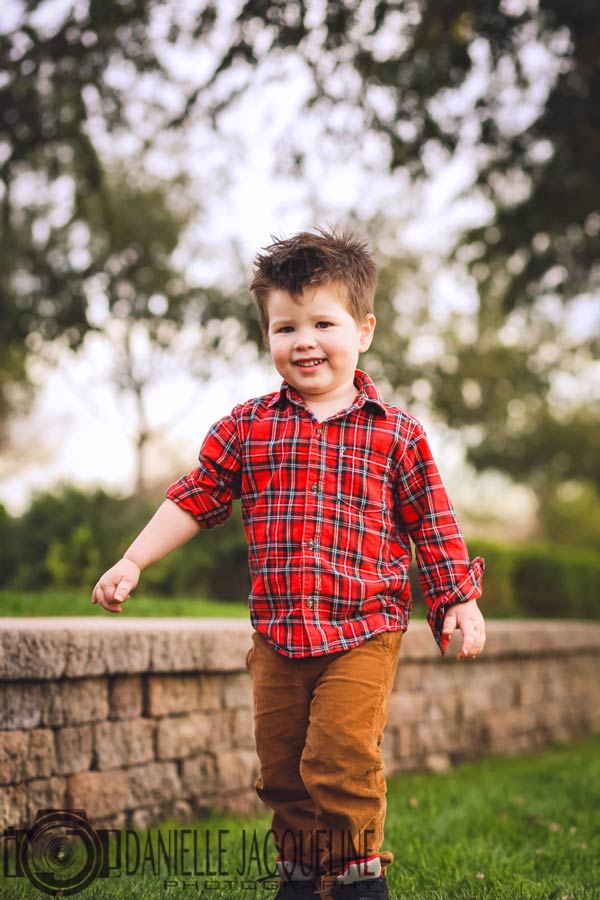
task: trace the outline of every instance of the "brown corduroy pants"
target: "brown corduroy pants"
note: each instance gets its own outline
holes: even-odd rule
[[[287,870],[294,879],[314,877],[325,885],[354,861],[378,858],[383,871],[393,860],[392,852],[380,850],[383,841],[387,791],[380,748],[403,635],[400,631],[381,633],[350,650],[326,655],[293,659],[278,654],[256,630],[246,662],[253,684],[255,737],[261,772],[254,785],[258,796],[273,810],[272,836],[280,858],[288,861]]]

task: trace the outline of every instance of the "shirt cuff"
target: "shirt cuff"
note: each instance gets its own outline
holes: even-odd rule
[[[429,609],[427,613],[427,621],[443,656],[450,641],[450,636],[441,634],[445,616],[448,609],[455,604],[477,599],[482,595],[481,583],[485,567],[485,560],[481,557],[475,557],[471,562],[464,578],[450,591],[440,597]]]
[[[209,490],[203,489],[203,485],[193,477],[195,473],[185,476],[170,486],[166,492],[166,498],[177,504],[181,508],[192,515],[201,528],[209,529],[224,522],[231,515],[232,506],[231,502],[221,502],[213,497]],[[200,472],[199,468],[195,472]]]

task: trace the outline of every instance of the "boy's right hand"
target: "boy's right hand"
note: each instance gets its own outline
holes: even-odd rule
[[[137,586],[140,575],[140,568],[131,560],[123,558],[103,574],[95,586],[92,593],[92,603],[99,603],[108,611],[115,613],[121,613],[121,604],[128,598],[131,591]]]

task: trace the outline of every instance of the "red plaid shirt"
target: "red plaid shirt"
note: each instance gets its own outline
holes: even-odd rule
[[[408,573],[411,552],[409,537],[414,542],[420,580],[428,605],[428,622],[443,654],[449,641],[441,633],[445,613],[450,605],[480,597],[484,561],[480,556],[470,562],[461,531],[420,423],[402,409],[383,403],[369,376],[357,369],[354,381],[359,393],[347,409],[319,423],[293,388],[284,381],[280,391],[242,403],[210,428],[199,452],[199,467],[168,488],[167,497],[191,513],[202,527],[210,528],[228,519],[234,499],[241,498],[243,522],[248,542],[252,587],[249,599],[252,624],[280,654],[290,657],[314,656],[346,650],[381,632],[407,629],[412,605]]]

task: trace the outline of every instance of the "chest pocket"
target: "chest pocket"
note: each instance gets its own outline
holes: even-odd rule
[[[243,468],[242,491],[242,496],[257,496],[266,492],[275,492],[280,489],[285,469],[281,445],[271,442],[255,442],[248,449],[248,456]]]
[[[347,508],[363,513],[381,514],[387,509],[391,460],[383,454],[373,450],[341,446],[339,450],[337,464],[337,500]]]

